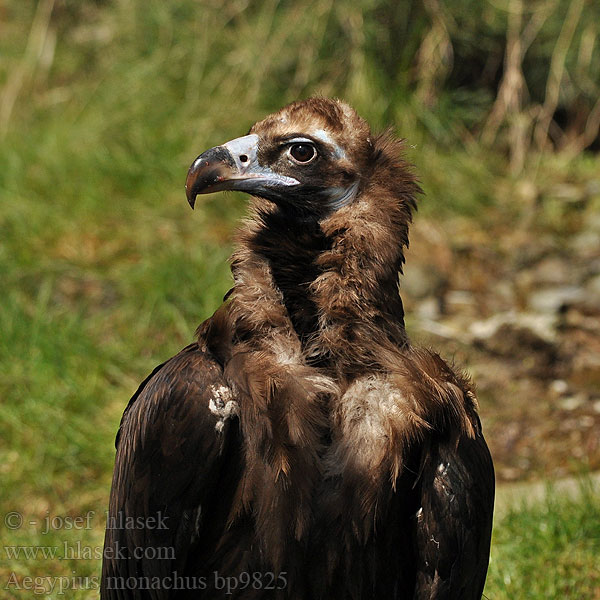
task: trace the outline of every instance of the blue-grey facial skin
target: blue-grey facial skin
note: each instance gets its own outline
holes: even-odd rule
[[[193,208],[196,195],[228,190],[241,191],[270,200],[292,216],[297,215],[319,219],[352,203],[358,194],[359,184],[358,180],[349,180],[345,185],[323,186],[313,179],[314,169],[319,169],[320,161],[337,161],[345,157],[345,151],[323,130],[315,130],[306,137],[298,135],[286,138],[272,145],[268,155],[261,151],[261,140],[258,134],[249,134],[208,150],[201,154],[191,166],[186,184],[188,200]],[[299,160],[294,151],[298,145],[308,146],[313,152],[312,157],[309,151],[307,160]]]

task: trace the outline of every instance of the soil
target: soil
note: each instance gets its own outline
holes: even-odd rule
[[[499,482],[542,478],[557,478],[600,469],[600,211],[597,203],[585,200],[579,205],[562,207],[564,219],[557,225],[535,215],[516,227],[499,219],[484,230],[474,219],[456,219],[440,224],[436,219],[418,217],[413,229],[405,273],[400,285],[407,315],[407,328],[414,343],[432,347],[472,376],[476,384],[485,434],[493,456]]]

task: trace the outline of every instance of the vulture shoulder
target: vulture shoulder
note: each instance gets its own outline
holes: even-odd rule
[[[189,555],[200,535],[203,514],[218,515],[227,507],[214,508],[214,503],[219,500],[219,490],[228,484],[220,475],[223,471],[234,477],[232,470],[223,467],[236,447],[237,404],[223,378],[222,368],[209,352],[196,343],[188,346],[172,358],[156,368],[141,385],[130,401],[123,415],[116,441],[117,448],[104,550],[102,597],[110,600],[125,598],[168,598],[168,590],[155,590],[148,596],[148,591],[127,590],[127,578],[151,574],[163,581],[174,573],[183,573]]]

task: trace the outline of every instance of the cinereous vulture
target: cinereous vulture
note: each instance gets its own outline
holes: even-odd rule
[[[231,262],[234,283],[223,304],[197,330],[197,340],[150,373],[128,404],[119,431],[104,551],[102,599],[264,598],[304,600],[481,599],[488,565],[494,495],[494,472],[477,413],[477,402],[470,380],[433,352],[413,346],[407,338],[398,283],[418,188],[413,170],[402,157],[403,144],[388,133],[377,136],[349,105],[337,100],[312,98],[291,104],[252,126],[249,134],[203,152],[191,165],[186,182],[187,198],[193,208],[197,195],[235,189],[251,194],[251,215],[241,230]]]

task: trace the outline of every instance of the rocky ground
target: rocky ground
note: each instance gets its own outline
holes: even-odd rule
[[[470,218],[457,218],[442,223],[431,215],[416,218],[401,289],[405,303],[409,333],[415,342],[436,348],[445,357],[466,368],[476,382],[485,432],[494,458],[499,481],[507,481],[564,476],[586,470],[600,470],[600,205],[598,194],[575,193],[569,190],[556,190],[543,206],[536,204],[517,221],[497,214],[481,221]]]

